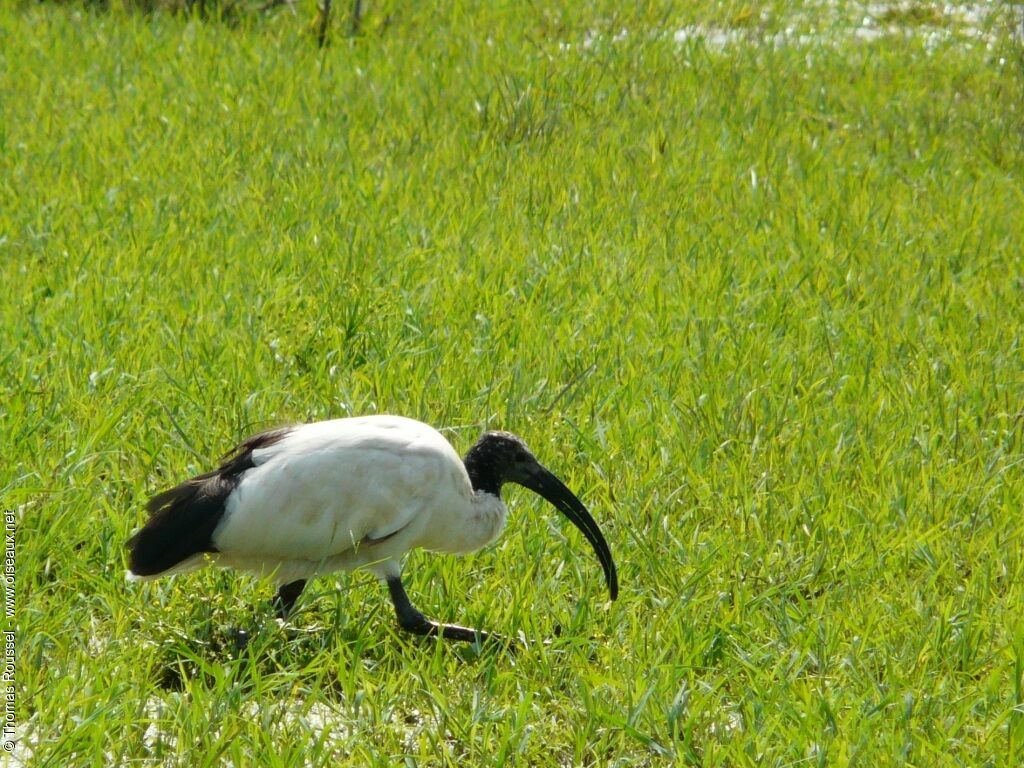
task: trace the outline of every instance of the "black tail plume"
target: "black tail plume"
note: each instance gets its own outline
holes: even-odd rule
[[[290,427],[264,432],[247,439],[234,451],[232,456],[216,470],[197,476],[153,497],[147,505],[150,517],[145,526],[128,540],[130,572],[136,576],[155,576],[168,570],[195,554],[217,551],[212,541],[212,536],[223,514],[226,500],[239,483],[244,472],[254,467],[252,451],[277,443],[290,432]]]

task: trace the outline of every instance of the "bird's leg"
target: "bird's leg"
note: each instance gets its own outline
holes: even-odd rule
[[[302,592],[306,584],[306,580],[301,579],[282,585],[279,589],[273,603],[279,617],[283,620],[287,619],[295,603]]]
[[[428,619],[412,605],[399,576],[389,576],[386,580],[399,624],[402,629],[420,635],[440,635],[446,639],[470,642],[494,640],[498,637],[474,629],[455,625],[437,623]]]

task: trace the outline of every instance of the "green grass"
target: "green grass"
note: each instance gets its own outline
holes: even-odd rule
[[[1018,765],[1024,754],[1024,348],[1024,193],[1024,75],[1020,48],[994,22],[996,42],[902,38],[782,46],[677,44],[672,31],[696,23],[752,27],[748,5],[580,3],[393,3],[369,4],[365,34],[316,50],[305,28],[313,6],[234,23],[25,3],[0,7],[0,275],[3,282],[0,503],[18,511],[18,755],[36,766],[181,765],[660,765]],[[384,590],[364,573],[317,579],[289,629],[269,619],[270,584],[213,570],[146,585],[124,583],[124,541],[142,521],[147,496],[210,464],[247,433],[276,424],[376,412],[402,413],[444,427],[460,452],[486,427],[514,430],[585,499],[603,527],[620,569],[621,599],[608,603],[597,561],[580,535],[537,499],[512,489],[510,526],[496,545],[464,559],[416,552],[405,561],[409,594],[429,616],[541,641],[515,657],[400,636]],[[245,653],[234,651],[229,630],[242,624],[256,634]],[[801,9],[774,3],[771,29]]]

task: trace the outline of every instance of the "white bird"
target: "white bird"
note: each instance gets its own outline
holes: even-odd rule
[[[129,579],[148,579],[189,571],[210,564],[271,576],[279,586],[275,602],[282,619],[287,616],[309,579],[319,574],[365,568],[387,584],[400,626],[413,633],[469,641],[488,637],[477,630],[429,621],[411,604],[402,584],[400,558],[413,547],[456,554],[477,550],[494,540],[505,526],[507,510],[500,494],[504,482],[515,482],[543,496],[582,531],[601,562],[612,599],[617,596],[617,574],[610,550],[597,524],[580,500],[533,456],[520,438],[505,432],[486,432],[461,460],[444,436],[426,424],[397,416],[370,416],[332,420],[277,429],[249,437],[220,468],[193,478],[150,499],[148,523],[129,540]]]

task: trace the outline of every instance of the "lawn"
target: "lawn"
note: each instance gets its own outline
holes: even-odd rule
[[[1,505],[16,517],[16,765],[50,766],[813,765],[1017,766],[1024,758],[1024,58],[1016,8],[818,3],[368,2],[361,34],[349,37],[341,3],[329,45],[319,50],[310,32],[312,1],[262,14],[248,8],[221,18],[19,1],[0,5]],[[620,599],[610,603],[597,560],[581,535],[534,495],[509,488],[510,523],[499,542],[466,558],[411,552],[404,567],[410,596],[431,617],[524,637],[531,645],[517,654],[401,635],[385,591],[365,572],[322,577],[308,588],[290,625],[273,620],[270,583],[215,569],[147,584],[126,583],[124,542],[144,519],[147,497],[210,465],[250,432],[283,424],[367,413],[401,413],[439,426],[462,453],[485,428],[512,430],[586,502],[605,532],[620,571]],[[237,626],[254,635],[243,651],[231,639]]]

